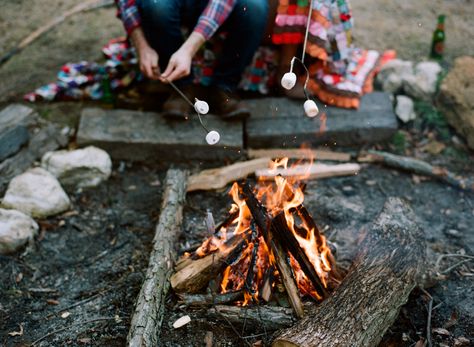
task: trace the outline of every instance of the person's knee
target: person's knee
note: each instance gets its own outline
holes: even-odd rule
[[[176,7],[175,1],[169,0],[139,0],[138,3],[142,17],[146,20],[152,21],[154,26],[164,26],[170,23],[179,11]]]
[[[235,9],[240,12],[240,16],[242,21],[251,28],[256,29],[263,29],[267,21],[268,14],[269,10],[268,0],[238,0]]]

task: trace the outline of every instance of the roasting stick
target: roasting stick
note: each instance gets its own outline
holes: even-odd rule
[[[201,115],[201,114],[195,107],[194,103],[192,103],[190,99],[177,87],[175,83],[174,84],[171,80],[165,79],[167,78],[162,77],[166,82],[170,84],[175,91],[195,110],[197,114],[201,125],[208,134],[210,131],[205,125],[202,120]]]

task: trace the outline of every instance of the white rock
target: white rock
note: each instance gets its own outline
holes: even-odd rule
[[[86,148],[70,151],[64,150],[52,152],[48,152],[42,157],[41,166],[55,176],[65,186],[70,186],[79,188],[96,186],[110,177],[112,170],[112,162],[110,157],[107,152],[95,147],[91,146]]]
[[[386,63],[381,69],[376,78],[378,83],[381,85],[383,90],[389,92],[393,93],[399,90],[403,86],[403,82],[405,78],[414,74],[413,62],[409,61],[406,61],[398,59],[394,59]]]
[[[43,218],[63,212],[69,209],[70,205],[70,201],[57,179],[49,172],[41,168],[35,168],[29,170],[13,179],[9,184],[4,198],[1,205],[6,208],[15,209],[23,212],[31,216]]]
[[[419,99],[426,100],[430,101],[436,91],[436,86],[439,74],[442,70],[441,66],[436,62],[419,62],[415,68],[414,75],[404,78],[403,85],[404,90],[406,94],[414,98]]]
[[[416,114],[414,110],[414,105],[413,101],[409,97],[401,95],[396,96],[396,105],[395,112],[398,117],[402,122],[406,123],[416,118]]]
[[[14,210],[0,209],[0,254],[6,254],[14,252],[24,245],[36,235],[38,231],[38,226],[34,220],[30,217],[21,212]]]
[[[186,315],[181,317],[173,323],[173,328],[177,329],[187,324],[191,321],[191,319],[189,315]]]

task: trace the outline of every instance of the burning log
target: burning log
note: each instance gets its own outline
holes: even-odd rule
[[[281,245],[285,245],[284,248],[289,251],[300,265],[303,271],[311,281],[316,291],[325,299],[328,295],[328,294],[309,259],[300,246],[297,240],[291,231],[288,229],[284,213],[281,213],[273,219],[271,224],[274,235]]]
[[[248,234],[238,234],[233,237],[226,243],[224,247],[221,247],[214,252],[198,259],[187,262],[186,266],[181,266],[180,269],[171,276],[170,280],[172,288],[177,292],[195,293],[205,287],[216,274],[223,270],[223,268],[234,260],[242,251],[248,240]]]
[[[347,163],[345,164],[332,165],[324,164],[303,164],[294,166],[289,168],[267,169],[261,169],[256,171],[255,174],[259,179],[266,180],[271,180],[276,176],[290,177],[293,179],[302,179],[307,180],[343,176],[357,175],[361,168],[360,165],[355,163]]]
[[[276,242],[275,241],[272,235],[271,220],[264,209],[254,195],[249,185],[245,184],[242,190],[243,195],[249,209],[256,223],[261,230],[264,237],[265,241],[272,252],[275,260],[275,262],[290,300],[290,302],[297,317],[302,318],[304,314],[303,306],[300,298],[298,289],[293,276],[290,265],[286,258],[286,254],[281,244]]]
[[[134,347],[149,347],[156,346],[158,333],[163,317],[164,301],[169,288],[169,277],[172,271],[172,266],[176,256],[175,245],[181,231],[182,213],[186,192],[187,172],[179,170],[171,169],[167,172],[164,194],[159,222],[156,228],[153,245],[145,280],[139,294],[131,322],[131,326],[127,338],[127,346]]]
[[[221,318],[223,317],[228,322],[235,324],[245,324],[251,326],[263,326],[269,330],[274,330],[286,328],[292,326],[296,320],[292,314],[292,309],[272,306],[262,306],[246,307],[222,305],[217,305],[207,312],[212,317]]]
[[[407,300],[410,293],[421,278],[425,255],[425,244],[424,233],[416,223],[414,214],[407,204],[396,198],[389,198],[379,216],[361,243],[361,249],[346,278],[334,294],[317,306],[314,306],[302,320],[292,327],[280,333],[273,343],[273,347],[300,346],[308,347],[315,346],[351,346],[355,347],[370,346],[377,346],[386,331],[397,317],[400,308]]]

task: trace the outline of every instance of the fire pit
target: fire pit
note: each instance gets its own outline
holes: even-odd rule
[[[171,285],[176,292],[181,294],[184,301],[190,301],[194,299],[186,294],[195,293],[208,286],[210,282],[218,282],[216,300],[222,302],[228,300],[242,306],[250,304],[270,301],[275,289],[284,289],[289,297],[291,305],[297,317],[301,318],[304,314],[301,298],[311,298],[318,301],[328,296],[328,291],[332,290],[340,281],[334,258],[324,236],[303,204],[304,196],[302,180],[305,178],[304,174],[300,177],[288,177],[274,176],[271,181],[260,179],[253,190],[248,183],[241,185],[234,183],[230,191],[233,203],[226,220],[213,230],[213,234],[192,254],[186,253],[177,264],[176,271],[171,278]],[[271,169],[287,168],[288,158],[273,162]]]
[[[179,170],[169,170],[166,180],[163,203],[145,282],[139,295],[128,338],[129,346],[153,346],[157,344],[162,322],[166,295],[170,284],[181,301],[188,307],[196,305],[207,308],[200,313],[209,318],[224,319],[236,333],[234,325],[260,324],[266,332],[282,329],[273,340],[273,346],[376,346],[397,316],[400,308],[407,300],[411,291],[421,280],[424,273],[425,238],[410,207],[400,199],[389,198],[370,228],[361,230],[357,255],[353,258],[351,267],[342,274],[337,268],[334,253],[304,205],[305,173],[287,177],[270,174],[263,175],[253,189],[248,181],[241,184],[234,183],[230,191],[233,201],[227,218],[215,228],[208,222],[208,237],[190,253],[186,253],[176,263],[174,250],[181,225],[187,178],[186,173]],[[278,171],[287,166],[288,159],[274,161],[269,171]],[[177,327],[190,322],[190,317],[183,316],[175,322]]]

